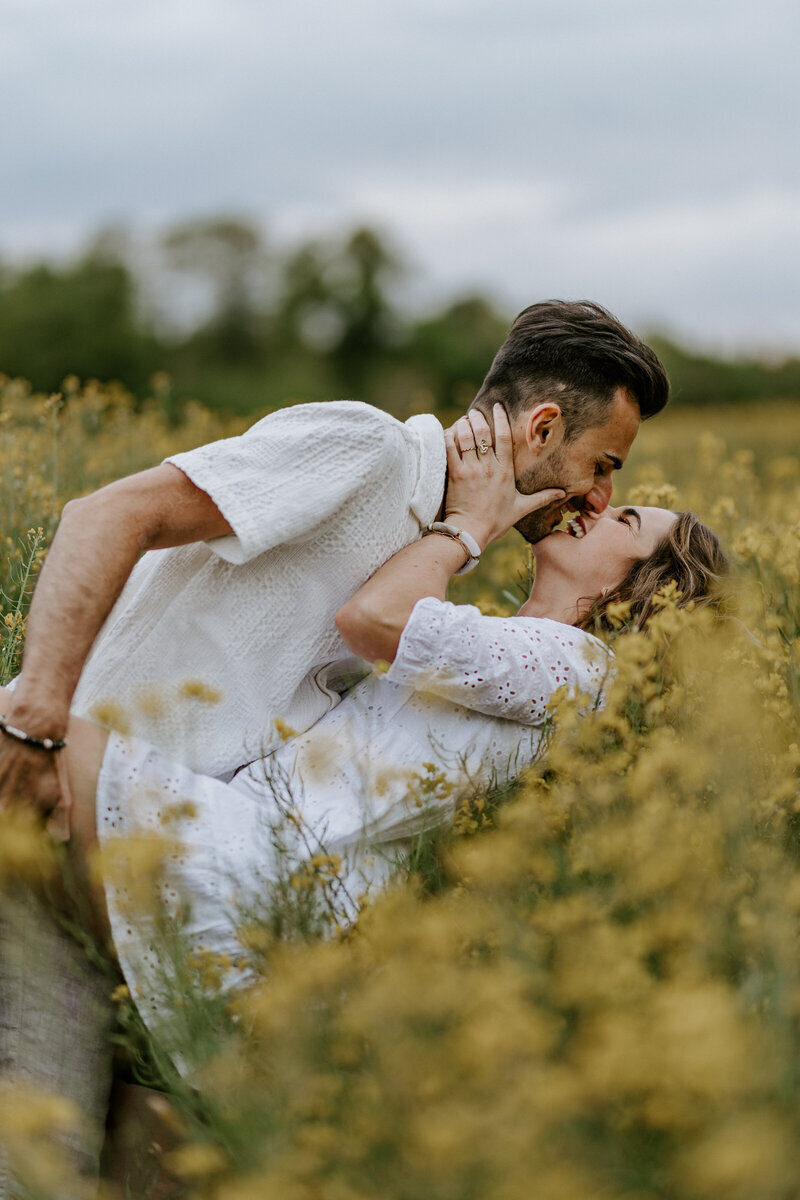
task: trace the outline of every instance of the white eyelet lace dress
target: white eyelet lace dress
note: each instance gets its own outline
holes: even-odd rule
[[[485,617],[477,609],[427,598],[416,604],[389,672],[367,676],[311,729],[240,771],[228,784],[169,761],[145,742],[112,734],[98,783],[97,810],[100,843],[113,859],[131,845],[130,865],[134,881],[143,838],[177,838],[167,856],[159,894],[171,921],[179,922],[190,947],[238,962],[245,952],[235,930],[243,912],[265,909],[279,880],[320,854],[339,855],[342,864],[333,889],[337,922],[352,921],[360,898],[387,883],[410,840],[426,828],[450,823],[458,803],[471,793],[509,780],[536,757],[543,735],[549,701],[556,690],[567,686],[597,705],[611,668],[609,651],[593,637],[570,626],[543,619]],[[114,872],[105,885],[114,942],[128,986],[146,1024],[168,1045],[171,1013],[166,995],[174,948],[169,929],[133,910],[135,888]],[[247,978],[247,969],[232,967],[226,982],[232,987]]]

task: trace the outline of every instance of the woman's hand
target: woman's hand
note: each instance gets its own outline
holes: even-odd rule
[[[526,496],[516,489],[510,426],[504,408],[494,406],[495,439],[484,417],[475,409],[445,432],[449,476],[444,515],[445,520],[468,531],[483,549],[528,513],[565,498],[563,489],[551,488]],[[393,661],[405,626],[418,600],[429,595],[443,601],[452,575],[464,564],[464,547],[452,537],[424,537],[395,554],[336,613],[336,625],[349,650],[366,659]]]
[[[493,408],[494,424],[494,439],[488,422],[479,410],[472,409],[445,432],[448,472],[448,482],[445,503],[445,521],[463,528],[475,538],[483,550],[492,541],[502,536],[521,519],[529,513],[552,504],[565,497],[564,489],[550,488],[531,494],[520,493],[516,488],[511,428],[503,405],[497,404]]]

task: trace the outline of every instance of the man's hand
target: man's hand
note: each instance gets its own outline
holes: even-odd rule
[[[57,770],[57,752],[29,746],[0,731],[0,809],[13,804],[34,808],[47,816],[58,802],[61,794]],[[60,739],[65,735],[69,714],[68,705],[49,704],[43,713],[25,704],[22,681],[15,690],[0,689],[0,712],[6,724],[20,729],[33,736]]]
[[[17,804],[35,809],[44,815],[49,815],[60,799],[60,785],[57,772],[56,753],[27,746],[0,733],[0,809]]]
[[[65,507],[60,525],[37,585],[29,614],[21,677],[13,693],[0,691],[0,712],[8,723],[34,736],[60,738],[66,730],[72,697],[87,656],[96,637],[142,551],[173,546],[226,535],[232,530],[207,494],[196,488],[176,466],[164,464],[110,485]],[[26,746],[0,733],[0,806],[14,801],[32,805],[48,813],[60,798],[55,753]]]
[[[61,792],[56,764],[56,752],[26,745],[0,731],[0,810],[13,803],[36,809],[46,816],[58,805]],[[39,714],[20,703],[19,689],[13,692],[0,687],[0,714],[6,723],[37,737],[64,738],[69,713],[66,707],[60,714],[55,711]]]

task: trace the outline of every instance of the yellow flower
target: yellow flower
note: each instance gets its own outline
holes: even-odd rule
[[[92,720],[110,730],[123,734],[130,734],[130,721],[127,715],[120,705],[110,700],[95,702],[91,707],[89,714]]]
[[[220,703],[223,697],[221,692],[204,681],[196,679],[187,679],[181,683],[179,690],[180,697],[212,705]]]
[[[199,1179],[206,1176],[217,1174],[226,1169],[229,1164],[228,1156],[217,1146],[207,1143],[190,1143],[164,1154],[164,1162],[169,1171],[183,1179]]]

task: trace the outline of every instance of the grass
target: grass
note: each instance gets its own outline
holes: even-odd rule
[[[647,637],[633,633],[617,642],[618,677],[605,710],[581,719],[563,697],[554,705],[552,734],[541,759],[503,796],[472,798],[448,833],[434,831],[411,845],[403,879],[364,910],[355,929],[325,937],[311,910],[335,874],[335,863],[292,865],[283,894],[242,920],[253,969],[248,986],[231,998],[219,987],[227,965],[178,954],[172,1001],[185,1010],[199,1068],[188,1089],[162,1060],[160,1076],[180,1145],[169,1161],[193,1196],[222,1200],[528,1200],[791,1200],[800,1177],[800,1013],[797,699],[800,692],[800,412],[772,403],[753,410],[669,411],[643,429],[620,481],[619,499],[690,506],[721,530],[739,566],[739,619],[719,629],[666,603]],[[119,393],[96,387],[73,391],[61,407],[8,383],[2,398],[3,505],[9,556],[5,579],[6,670],[12,668],[43,544],[21,545],[28,529],[50,532],[64,498],[238,427],[197,409],[175,428],[152,405],[138,414]],[[492,549],[480,571],[455,582],[452,595],[495,612],[512,612],[529,564],[512,536]],[[122,1036],[136,1042],[135,1019],[123,996]]]

